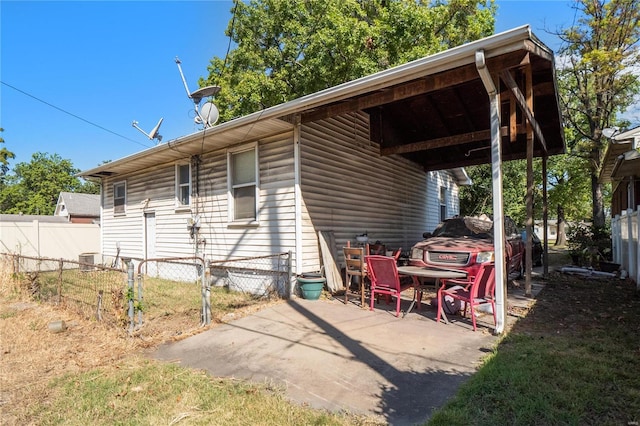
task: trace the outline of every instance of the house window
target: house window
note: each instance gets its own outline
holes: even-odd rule
[[[190,164],[176,164],[176,198],[178,206],[190,206],[191,182],[191,168]]]
[[[440,211],[440,222],[442,222],[447,218],[446,199],[446,188],[444,187],[440,187],[439,197]]]
[[[254,222],[257,218],[258,171],[258,166],[257,143],[249,149],[246,149],[228,152],[229,199],[229,219],[233,222]]]
[[[125,214],[126,196],[126,182],[117,182],[119,183],[114,183],[113,187],[114,199],[114,215],[121,215]]]

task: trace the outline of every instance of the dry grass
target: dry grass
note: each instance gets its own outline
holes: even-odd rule
[[[57,309],[50,305],[40,304],[29,300],[28,281],[14,281],[11,275],[10,265],[0,261],[0,381],[2,385],[0,392],[0,406],[3,424],[13,424],[28,423],[28,406],[35,401],[46,401],[49,396],[48,384],[53,378],[69,373],[78,373],[96,367],[113,363],[121,359],[127,354],[137,350],[139,345],[138,341],[127,338],[123,330],[105,327],[96,322],[83,319],[72,311]],[[55,333],[49,331],[49,324],[55,321],[64,321],[66,328],[65,332]]]
[[[35,302],[30,299],[30,280],[26,276],[20,281],[12,277],[11,266],[0,259],[0,384],[0,424],[31,424],[32,409],[34,405],[51,404],[56,400],[55,388],[50,387],[51,380],[68,375],[79,375],[98,368],[115,368],[123,362],[136,364],[144,363],[139,355],[162,342],[181,339],[204,330],[199,324],[198,308],[193,312],[156,312],[154,316],[149,315],[144,326],[130,337],[125,329],[102,324],[71,309]],[[225,316],[236,318],[278,301],[256,300],[244,295],[229,294],[224,308],[214,309],[212,327],[223,321]],[[67,328],[59,333],[50,331],[50,324],[62,320]]]

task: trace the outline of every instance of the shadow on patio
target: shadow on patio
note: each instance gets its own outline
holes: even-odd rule
[[[421,312],[414,310],[404,318],[396,318],[394,305],[379,304],[374,312],[334,299],[313,300],[293,299],[178,342],[161,346],[153,357],[164,360],[179,360],[183,365],[206,370],[215,376],[232,377],[284,386],[287,397],[296,402],[333,411],[344,411],[373,416],[382,422],[398,425],[419,423],[428,419],[433,410],[441,406],[475,370],[485,355],[489,354],[497,339],[487,326],[490,317],[480,319],[478,331],[473,333],[470,321],[458,317],[449,325],[435,323],[435,310],[423,304]],[[410,300],[403,300],[403,309],[407,309]],[[531,299],[522,298],[518,303],[529,303]]]

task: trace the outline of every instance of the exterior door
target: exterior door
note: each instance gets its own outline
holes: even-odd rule
[[[145,259],[151,259],[156,258],[156,254],[155,250],[156,244],[156,226],[155,213],[144,213],[145,225]],[[144,269],[147,275],[155,276],[157,273],[157,264],[154,262],[147,262]]]

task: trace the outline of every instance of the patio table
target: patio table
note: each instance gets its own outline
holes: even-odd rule
[[[412,301],[405,315],[409,313],[413,308],[416,302],[418,292],[422,293],[424,285],[419,280],[419,278],[428,278],[435,279],[435,288],[438,288],[440,279],[461,279],[466,278],[467,274],[462,271],[431,267],[409,266],[398,266],[398,273],[401,275],[411,276],[413,280],[414,293]],[[442,303],[438,300],[438,309],[440,309],[446,323],[448,323],[448,319],[442,307]]]

